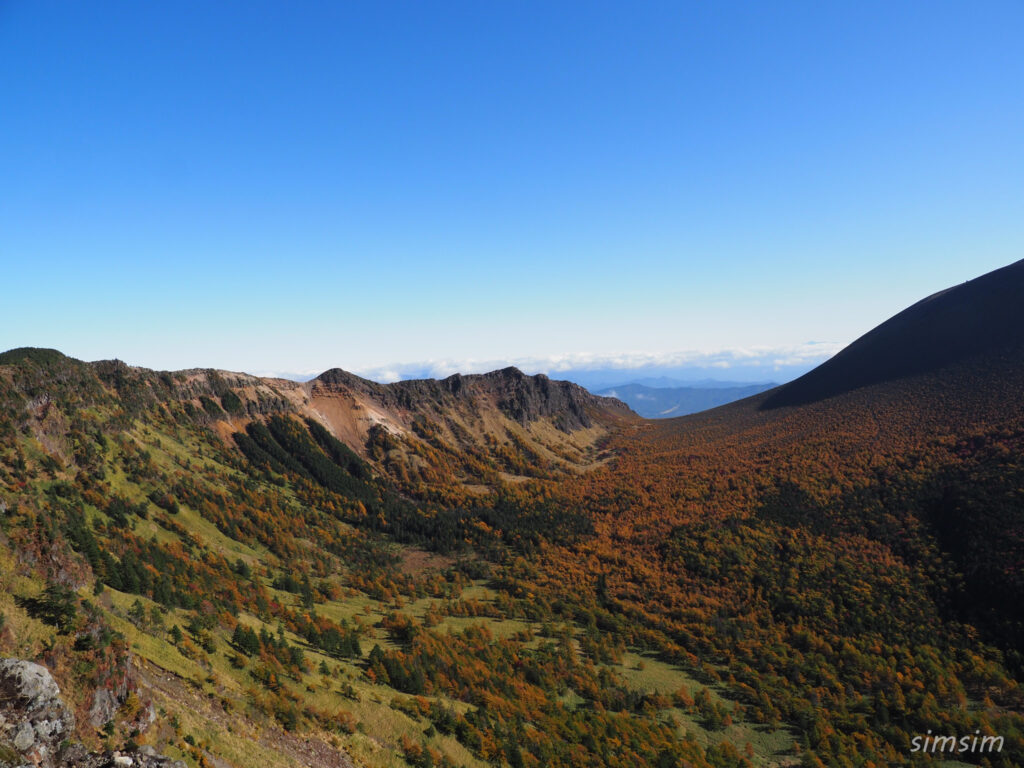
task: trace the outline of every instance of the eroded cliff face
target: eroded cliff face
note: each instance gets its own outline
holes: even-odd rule
[[[384,385],[363,379],[340,369],[331,369],[308,383],[312,396],[346,395],[358,402],[372,402],[380,409],[398,416],[425,413],[480,411],[495,408],[524,427],[543,418],[554,419],[557,427],[567,432],[588,428],[603,417],[628,416],[629,408],[617,400],[594,396],[578,385],[564,381],[554,381],[542,374],[527,376],[514,367],[483,374],[466,375],[456,374],[441,380],[428,379],[402,381]]]
[[[606,428],[621,421],[637,418],[626,405],[617,400],[593,395],[578,385],[564,381],[555,381],[542,374],[529,376],[512,367],[488,373],[468,375],[456,374],[444,379],[407,380],[384,385],[369,381],[339,369],[329,370],[306,385],[314,409],[325,400],[343,400],[353,409],[365,412],[367,423],[379,423],[396,431],[408,430],[417,417],[434,419],[441,423],[456,422],[470,432],[483,425],[489,416],[500,415],[525,428],[542,421],[567,434],[599,426]]]
[[[424,464],[435,467],[451,461],[445,457],[471,456],[473,462],[489,464],[509,478],[521,473],[508,458],[509,451],[531,457],[530,461],[553,472],[577,471],[592,466],[599,458],[598,442],[610,433],[639,418],[619,400],[595,396],[571,382],[554,381],[543,375],[528,376],[513,367],[485,374],[453,375],[442,380],[428,379],[379,384],[335,368],[302,385],[309,399],[296,410],[320,423],[359,454],[396,476],[417,475]],[[465,468],[456,472],[461,482],[489,484],[490,480]]]

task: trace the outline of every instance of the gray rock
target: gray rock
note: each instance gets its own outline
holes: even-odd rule
[[[14,659],[2,659],[0,663],[0,739],[14,747],[26,762],[45,768],[56,765],[56,756],[62,743],[73,733],[75,721],[73,715],[62,702],[59,688],[46,668],[31,662]]]
[[[59,688],[46,668],[31,662],[14,659],[1,659],[0,664],[0,743],[11,745],[20,755],[20,768],[186,768],[184,763],[158,754],[151,746],[132,753],[91,753],[80,744],[67,744],[74,731],[74,717],[61,699]],[[112,717],[119,701],[116,692],[101,688],[94,700],[94,709],[103,718],[101,725]],[[149,723],[156,716],[155,707],[142,716],[142,722]]]
[[[45,667],[31,662],[14,659],[3,659],[0,663],[0,685],[6,694],[19,699],[23,709],[29,712],[35,712],[57,704],[63,710],[59,688],[49,672]]]
[[[17,731],[13,739],[13,745],[15,749],[22,753],[26,753],[35,744],[36,738],[35,730],[29,721],[23,721]]]
[[[119,702],[115,693],[105,688],[101,688],[95,691],[92,704],[89,713],[89,720],[91,725],[95,728],[100,728],[112,719],[117,711],[119,706]]]

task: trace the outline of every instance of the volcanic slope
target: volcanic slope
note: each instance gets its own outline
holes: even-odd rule
[[[1007,361],[1012,370],[1020,360],[1024,342],[1024,264],[1023,260],[923,299],[858,339],[831,359],[798,379],[780,388],[763,401],[762,407],[770,408],[814,402],[863,387],[946,370],[958,365],[968,370],[973,366],[985,368],[1000,359]]]

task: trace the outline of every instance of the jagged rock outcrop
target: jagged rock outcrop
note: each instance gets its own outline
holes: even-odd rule
[[[484,374],[481,378],[493,387],[498,397],[498,407],[510,418],[524,425],[546,417],[554,418],[554,425],[565,432],[591,427],[592,422],[587,409],[598,404],[603,408],[612,408],[619,405],[619,401],[597,398],[578,385],[565,381],[554,381],[542,373],[529,377],[514,367]],[[624,415],[629,409],[623,405],[620,409]]]
[[[74,716],[62,699],[58,685],[46,668],[33,662],[16,659],[2,659],[0,663],[0,768],[31,766],[39,768],[185,768],[185,764],[157,754],[151,747],[142,747],[136,752],[115,752],[91,753],[83,745],[69,742],[75,727]]]
[[[127,654],[114,664],[105,676],[104,684],[95,691],[93,697],[89,713],[89,722],[93,728],[98,729],[102,727],[113,718],[118,709],[124,702],[133,686],[133,679],[131,655]]]
[[[17,754],[23,763],[39,766],[55,766],[61,744],[71,736],[75,725],[74,716],[61,700],[59,688],[46,668],[32,662],[14,659],[5,659],[0,662],[0,743],[7,748],[3,757],[9,763],[12,752]]]

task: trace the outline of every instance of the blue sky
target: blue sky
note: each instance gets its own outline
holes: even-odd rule
[[[682,359],[691,354],[787,354],[809,341],[844,344],[923,295],[1024,257],[1024,5],[1019,2],[714,3],[388,2],[312,3],[88,3],[0,0],[0,258],[5,284],[0,346],[49,345],[86,360],[110,357],[156,368],[207,366],[254,371],[393,370],[396,364],[438,360],[455,369],[495,361]]]

